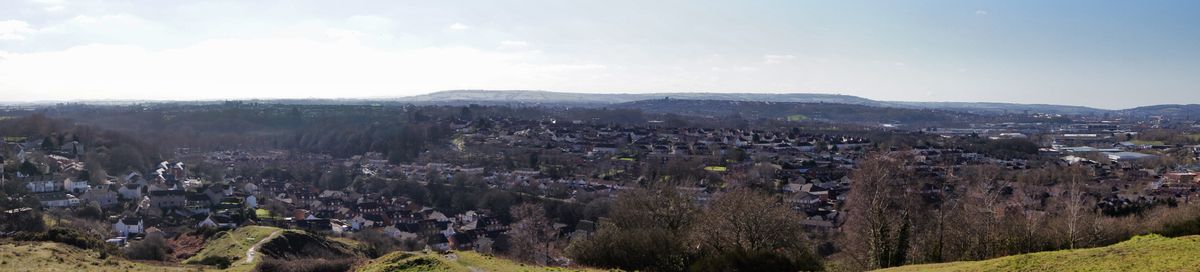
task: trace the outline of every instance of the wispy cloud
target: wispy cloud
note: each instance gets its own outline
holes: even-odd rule
[[[988,15],[988,11],[984,10],[976,10],[974,13],[975,15],[980,16],[984,16]]]
[[[66,8],[66,0],[31,0],[30,2],[34,3],[34,4],[39,6],[45,11],[51,13],[62,11]]]
[[[465,24],[461,23],[455,23],[447,27],[451,30],[458,31],[467,30],[471,28],[471,27]]]
[[[586,62],[554,62],[528,51],[492,51],[466,47],[430,47],[407,49],[390,49],[376,48],[352,42],[328,41],[299,38],[267,38],[250,40],[234,39],[209,40],[190,46],[160,50],[128,45],[89,45],[72,47],[65,50],[30,53],[0,53],[0,91],[6,100],[69,99],[108,99],[131,98],[156,99],[198,99],[218,97],[242,98],[261,97],[342,97],[351,92],[355,96],[385,96],[432,90],[472,88],[545,88],[559,86],[607,68],[605,64]]]
[[[797,58],[793,55],[788,54],[784,55],[778,55],[770,54],[762,56],[764,59],[764,63],[769,64],[780,64]]]
[[[507,40],[501,42],[499,48],[502,49],[512,50],[519,49],[523,49],[528,48],[530,44],[525,41],[521,41]]]
[[[6,20],[4,21],[0,21],[0,40],[24,40],[28,34],[35,32],[35,29],[31,28],[29,24],[23,21],[17,20]]]

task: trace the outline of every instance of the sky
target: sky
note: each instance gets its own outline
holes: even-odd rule
[[[1146,105],[1200,103],[1200,1],[801,1],[616,0],[428,1],[340,1],[0,0],[0,101],[123,100],[208,100],[261,98],[386,98],[460,89],[533,90],[604,93],[691,92],[822,93],[854,95],[878,100],[1048,103],[1115,109]]]

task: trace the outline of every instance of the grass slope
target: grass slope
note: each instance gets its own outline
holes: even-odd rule
[[[198,253],[184,261],[185,264],[200,264],[205,258],[214,257],[223,257],[233,261],[228,270],[239,271],[248,271],[252,269],[257,262],[261,261],[261,256],[256,256],[254,262],[249,263],[245,262],[247,251],[260,242],[270,237],[273,233],[287,231],[279,228],[260,226],[246,226],[232,230],[223,232],[209,239]]]
[[[1175,238],[1168,238],[1157,235],[1137,236],[1125,242],[1105,247],[1044,252],[1010,256],[994,259],[980,261],[904,266],[880,271],[1052,271],[1200,271],[1200,236],[1187,236]]]
[[[197,271],[206,269],[202,267],[163,266],[126,260],[115,257],[100,259],[99,253],[59,243],[49,242],[21,242],[23,243],[0,244],[0,271],[129,271],[138,272]]]
[[[497,272],[514,271],[600,271],[587,269],[574,269],[554,267],[542,267],[522,264],[512,261],[500,258],[482,255],[475,252],[459,251],[446,254],[438,254],[415,252],[395,252],[371,261],[359,267],[356,271],[365,272],[392,272],[415,271],[460,271],[464,272],[479,271],[493,271]]]

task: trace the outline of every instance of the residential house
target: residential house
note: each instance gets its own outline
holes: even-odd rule
[[[186,204],[186,193],[182,190],[160,190],[158,191],[152,191],[149,193],[150,203],[150,207],[154,208],[165,209],[184,207]]]
[[[85,201],[96,203],[102,207],[110,207],[118,204],[119,197],[119,193],[115,191],[108,185],[101,185],[94,189],[87,191],[80,196]]]
[[[79,194],[81,194],[91,189],[91,185],[89,185],[88,181],[84,180],[75,180],[68,178],[63,180],[63,190]]]
[[[40,176],[36,177],[28,177],[25,183],[27,188],[29,192],[34,193],[40,193],[61,191],[63,183],[59,182],[55,182],[51,176]]]
[[[50,192],[46,193],[35,194],[39,201],[43,207],[55,208],[72,207],[80,204],[81,200],[74,196],[65,192]]]
[[[187,193],[185,200],[185,207],[193,213],[198,214],[209,214],[213,205],[211,201],[207,195],[202,194],[192,192],[194,193]]]
[[[135,217],[124,217],[117,220],[118,221],[112,225],[117,234],[122,237],[127,237],[133,235],[143,234],[145,230],[144,226],[144,222],[141,218]]]
[[[237,228],[237,223],[231,218],[227,216],[210,214],[206,219],[197,224],[197,228],[217,228],[228,229]]]
[[[118,192],[122,199],[128,199],[132,200],[141,199],[143,195],[144,185],[137,183],[133,183],[131,182],[119,187]]]
[[[253,195],[246,195],[244,199],[244,205],[246,208],[253,209],[257,208],[257,198]]]

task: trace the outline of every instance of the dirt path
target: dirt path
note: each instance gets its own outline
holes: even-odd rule
[[[258,252],[258,251],[263,244],[272,239],[277,237],[283,230],[279,230],[272,233],[267,237],[259,241],[247,250],[246,254],[245,263],[249,264],[253,263],[254,259]]]

